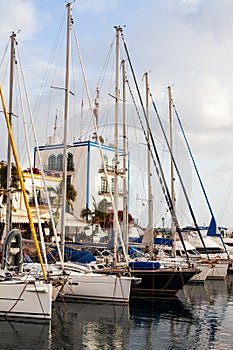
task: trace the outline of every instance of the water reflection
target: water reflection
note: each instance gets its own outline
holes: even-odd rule
[[[51,323],[42,324],[30,322],[25,322],[19,321],[21,322],[11,321],[1,319],[0,324],[0,349],[25,349],[46,350],[50,349],[51,324]]]
[[[178,317],[183,318],[191,318],[192,314],[189,309],[185,307],[185,306],[177,297],[170,299],[165,299],[161,298],[156,300],[151,301],[141,300],[137,300],[135,299],[130,302],[130,312],[131,320],[136,323],[140,323],[149,320],[153,320],[158,319]]]
[[[54,349],[90,349],[94,350],[105,349],[125,349],[124,344],[124,340],[130,327],[129,314],[129,308],[128,304],[124,305],[120,304],[102,303],[85,303],[57,303],[53,311],[52,337],[52,341]]]
[[[5,321],[0,321],[0,329],[1,349],[20,349],[27,350],[31,349],[46,350],[76,349],[81,350],[150,350],[155,349],[172,350],[203,349],[228,350],[232,349],[233,287],[233,276],[229,276],[226,281],[207,281],[202,285],[186,285],[173,299],[158,299],[153,301],[133,300],[128,305],[105,303],[90,303],[86,302],[70,303],[55,302],[53,310],[53,316],[50,324],[21,323]]]
[[[228,276],[226,280],[215,280],[217,281],[209,280],[205,281],[204,285],[185,285],[182,291],[179,291],[177,295],[184,305],[190,308],[197,320],[195,341],[202,343],[203,349],[231,349],[232,347],[230,340],[231,334],[229,331],[229,322],[226,322],[229,313],[232,317],[233,310],[232,305],[233,276]]]

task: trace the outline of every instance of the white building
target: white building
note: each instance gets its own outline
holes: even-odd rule
[[[77,192],[77,196],[74,204],[73,213],[76,217],[80,217],[81,210],[85,208],[93,209],[93,199],[94,197],[97,204],[104,198],[110,201],[110,191],[114,193],[114,174],[115,166],[114,147],[103,144],[101,146],[103,157],[108,173],[108,179],[111,188],[109,188],[104,170],[103,162],[101,158],[100,148],[98,143],[90,141],[85,141],[83,142],[75,142],[67,147],[67,183],[71,183]],[[60,181],[62,176],[63,158],[63,144],[47,144],[39,147],[40,154],[42,161],[44,171],[48,178],[53,178],[56,180]],[[118,173],[118,181],[117,208],[123,210],[123,169],[122,165],[123,161],[122,156],[119,156]],[[34,164],[35,168],[39,168],[39,161],[37,151],[35,148]],[[127,175],[129,180],[129,162],[128,164]],[[67,212],[73,211],[67,205]]]

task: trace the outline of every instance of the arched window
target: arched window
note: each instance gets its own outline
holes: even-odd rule
[[[50,155],[48,159],[48,170],[56,170],[56,156],[54,155]]]
[[[73,159],[73,154],[69,152],[67,156],[67,169],[68,171],[72,171],[74,170]]]
[[[58,171],[62,171],[63,169],[63,155],[61,154],[60,153],[57,157],[57,169]]]

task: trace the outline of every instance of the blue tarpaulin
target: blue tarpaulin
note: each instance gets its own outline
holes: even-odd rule
[[[172,246],[172,241],[173,243],[172,239],[162,238],[155,238],[154,240],[154,244],[158,244],[163,245]]]
[[[160,267],[160,263],[157,261],[134,261],[136,262],[131,262],[129,263],[129,267],[134,270],[158,270]]]
[[[90,252],[86,250],[79,250],[69,247],[65,246],[64,253],[65,257],[65,261],[77,262],[84,263],[89,263],[96,260],[95,256]],[[51,255],[55,257],[58,256],[58,251],[59,250],[55,249],[51,251],[49,256],[47,257],[48,259],[48,263],[51,259]]]

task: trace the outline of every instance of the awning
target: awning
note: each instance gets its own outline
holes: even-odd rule
[[[85,222],[81,220],[73,215],[69,213],[66,213],[65,216],[65,226],[70,227],[86,227],[88,224]]]
[[[16,211],[12,211],[12,215],[11,217],[12,223],[29,223],[28,215],[26,210],[17,209]],[[36,213],[31,213],[33,222],[36,223],[38,223],[38,219]],[[4,214],[1,215],[1,220],[5,222],[6,220],[6,215]],[[41,218],[41,222],[43,222],[46,220],[42,219]]]
[[[29,223],[28,215],[26,209],[24,210],[20,209],[16,209],[16,211],[12,211],[11,217],[12,223],[27,224]],[[36,212],[31,212],[33,222],[36,224],[38,224],[38,220]],[[4,213],[2,214],[1,215],[1,220],[2,222],[6,222],[6,214]],[[46,221],[44,217],[41,217],[41,222],[43,223]]]
[[[68,227],[77,227],[81,228],[82,227],[86,227],[88,224],[73,215],[69,213],[66,213],[65,220],[65,226]],[[16,211],[12,211],[12,223],[29,223],[28,215],[26,210],[18,209]],[[41,223],[43,223],[50,220],[50,213],[46,210],[40,210],[40,217]],[[32,218],[34,223],[38,223],[37,213],[34,209],[33,211],[31,211]],[[1,215],[1,220],[5,222],[6,221],[6,217],[5,213]]]

